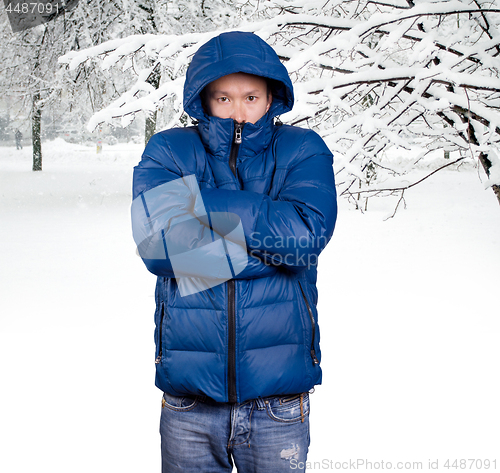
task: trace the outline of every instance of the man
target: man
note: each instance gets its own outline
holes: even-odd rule
[[[309,391],[321,381],[316,281],[317,257],[333,234],[337,209],[331,153],[316,132],[275,123],[273,118],[293,108],[293,88],[287,72],[273,49],[253,33],[233,32],[222,34],[202,46],[194,56],[186,74],[183,109],[199,122],[197,126],[164,131],[152,136],[134,173],[134,200],[132,208],[135,241],[147,268],[158,276],[156,291],[156,384],[163,392],[161,427],[163,472],[230,472],[235,463],[239,472],[288,472],[292,466],[299,471],[306,458],[309,442]]]

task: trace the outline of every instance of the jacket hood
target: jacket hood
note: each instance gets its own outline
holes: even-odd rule
[[[267,115],[274,116],[279,115],[291,110],[293,106],[293,87],[286,68],[280,61],[274,49],[255,34],[246,32],[227,32],[213,38],[202,46],[195,54],[187,70],[184,88],[184,109],[190,116],[199,120],[204,120],[207,116],[203,108],[200,94],[206,85],[223,76],[239,72],[247,73],[271,79],[271,86],[273,97],[273,103]]]

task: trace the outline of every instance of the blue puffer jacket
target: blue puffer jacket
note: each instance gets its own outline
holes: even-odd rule
[[[243,230],[246,248],[244,269],[228,281],[185,296],[181,295],[165,240],[175,227],[167,218],[160,234],[163,256],[142,255],[147,268],[158,276],[156,291],[155,334],[157,364],[156,384],[160,389],[173,395],[193,394],[204,395],[221,402],[240,402],[259,397],[305,392],[321,381],[316,279],[317,273],[317,257],[332,236],[337,213],[332,156],[322,139],[313,131],[274,123],[274,117],[290,110],[293,104],[293,88],[287,72],[273,49],[252,33],[233,32],[222,34],[201,47],[193,58],[187,73],[184,94],[184,111],[199,121],[198,126],[172,129],[158,133],[151,138],[134,173],[133,192],[134,201],[151,223],[154,215],[169,215],[178,210],[177,198],[156,191],[154,211],[149,206],[151,190],[188,176],[196,177],[204,207],[208,215],[219,213],[237,214]],[[200,93],[207,84],[221,77],[236,72],[246,72],[271,79],[273,100],[270,110],[255,124],[247,123],[242,127],[241,144],[234,144],[235,123],[231,120],[208,116],[203,109]],[[198,238],[185,227],[185,242]],[[191,267],[189,276],[197,277],[196,268]]]

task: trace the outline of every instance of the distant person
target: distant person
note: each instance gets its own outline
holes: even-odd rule
[[[16,149],[22,149],[22,138],[23,136],[19,129],[17,129],[15,133]]]

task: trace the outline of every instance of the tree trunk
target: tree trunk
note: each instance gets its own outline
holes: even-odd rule
[[[146,146],[150,138],[154,135],[156,131],[157,117],[157,112],[156,109],[153,113],[146,118],[145,127],[145,144]],[[160,66],[158,63],[157,65],[151,73],[146,81],[148,83],[152,85],[156,89],[158,89],[160,82],[161,77]]]
[[[40,93],[35,93],[33,97],[32,114],[32,133],[33,155],[33,171],[42,171],[42,159],[41,134],[41,108],[39,105],[40,97]]]
[[[492,165],[492,163],[488,157],[488,155],[482,152],[481,152],[479,156],[479,160],[483,167],[488,177],[490,176],[490,169]],[[496,196],[500,204],[500,186],[495,184],[491,187]]]
[[[157,115],[157,111],[156,111],[150,115],[146,118],[145,127],[145,144],[147,145],[148,142],[151,137],[155,134],[156,128]]]

